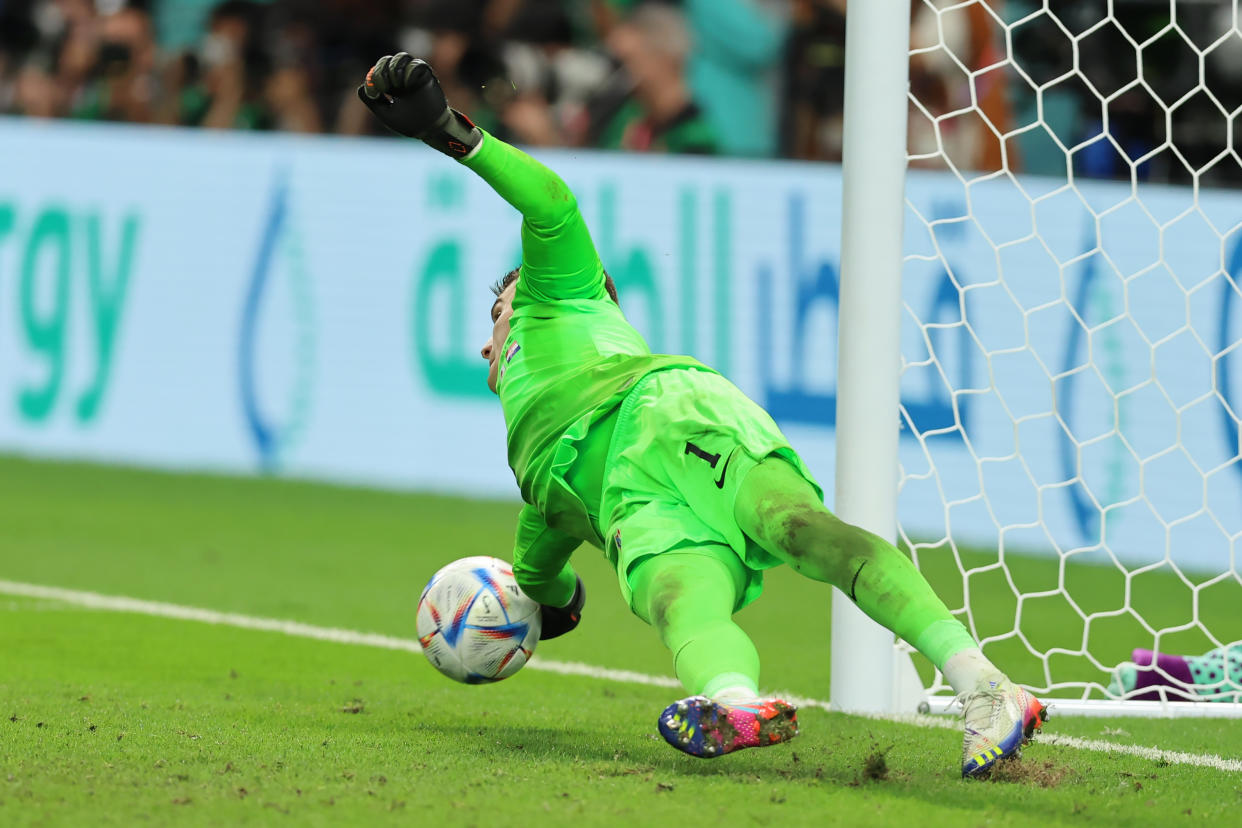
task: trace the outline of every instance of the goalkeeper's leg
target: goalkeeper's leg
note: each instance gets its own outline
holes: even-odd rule
[[[836,586],[872,618],[918,649],[943,671],[952,656],[978,647],[966,628],[954,618],[910,560],[886,540],[837,518],[822,504],[813,489],[787,461],[773,456],[756,465],[742,482],[735,501],[735,515],[743,531],[759,545],[803,575]],[[978,675],[946,676],[957,692],[965,692],[987,673],[1000,673],[984,659],[975,665]],[[964,686],[954,683],[956,677]]]
[[[910,560],[886,540],[837,518],[822,504],[813,488],[788,462],[773,456],[753,467],[741,484],[734,504],[735,517],[745,533],[767,551],[809,578],[832,584],[851,598],[866,614],[926,655],[964,699],[967,734],[964,750],[963,775],[971,775],[986,770],[998,759],[1014,754],[1042,721],[1043,708],[1032,696],[1013,684],[987,660],[966,628],[954,618]]]
[[[749,636],[732,621],[732,614],[747,577],[736,555],[722,546],[725,554],[714,554],[720,549],[683,549],[664,552],[644,559],[632,572],[633,605],[637,614],[654,627],[673,655],[677,677],[692,695],[669,706],[660,716],[658,727],[668,742],[686,753],[706,759],[747,747],[766,746],[791,739],[797,732],[795,707],[777,699],[761,699],[758,694],[759,656]]]
[[[637,615],[655,628],[663,642],[673,655],[676,674],[687,690],[694,694],[742,696],[753,699],[757,694],[759,657],[751,638],[731,619],[739,591],[745,583],[740,561],[732,569],[725,558],[697,548],[667,551],[644,559],[632,572],[633,605]]]

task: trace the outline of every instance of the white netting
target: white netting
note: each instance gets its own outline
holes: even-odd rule
[[[1242,126],[1242,40],[1236,2],[931,2],[916,2],[912,33],[902,380],[903,418],[900,537],[950,606],[982,641],[986,653],[1016,679],[1055,696],[1102,698],[1112,670],[1137,648],[1195,655],[1242,638],[1242,583],[1237,552],[1242,523],[1239,417],[1242,409],[1242,192],[1242,165],[1234,130]],[[946,192],[944,170],[958,182]]]

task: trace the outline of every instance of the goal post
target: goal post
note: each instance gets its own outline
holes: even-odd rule
[[[1109,684],[1133,649],[1195,656],[1242,641],[1242,237],[1242,164],[1234,131],[1242,120],[1242,27],[1237,4],[1020,0],[881,0],[852,4],[847,14],[835,506],[841,518],[899,543],[1000,668],[1065,714],[1124,716],[1242,716],[1242,693],[1224,676],[1213,685],[1154,691]],[[950,712],[953,692],[932,666],[834,592],[831,700],[837,710],[868,713]]]
[[[841,519],[863,527],[890,541],[896,540],[896,516],[902,248],[907,110],[908,0],[883,0],[852,4],[846,17],[846,58],[843,149],[843,215],[838,337],[837,445],[834,506]],[[835,709],[853,712],[892,712],[899,703],[893,681],[901,674],[893,634],[871,620],[839,590],[833,590],[831,700]]]

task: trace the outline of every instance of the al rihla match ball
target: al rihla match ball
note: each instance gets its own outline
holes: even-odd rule
[[[487,556],[474,556],[453,561],[434,574],[420,596],[417,609],[417,633],[423,652],[434,667],[449,678],[468,684],[488,683],[503,680],[520,670],[532,656],[541,631],[540,605],[522,593],[507,562]]]

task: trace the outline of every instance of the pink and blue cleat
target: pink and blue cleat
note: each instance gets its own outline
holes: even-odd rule
[[[1028,742],[1047,719],[1047,709],[1030,693],[1006,679],[1001,679],[960,697],[964,708],[965,735],[963,749],[962,777],[979,777],[988,775],[997,762],[1020,754],[1021,747]]]
[[[764,699],[751,702],[730,704],[714,701],[704,696],[692,696],[676,702],[665,709],[658,720],[659,731],[668,743],[685,753],[702,758],[711,758],[749,747],[763,747],[788,741],[798,734],[798,727],[795,706],[778,699]]]

